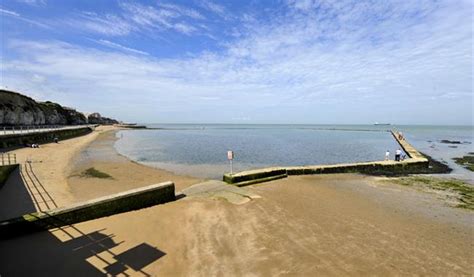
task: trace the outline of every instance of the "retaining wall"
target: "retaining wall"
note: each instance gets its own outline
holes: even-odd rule
[[[0,138],[0,149],[4,148],[24,146],[28,144],[36,143],[37,144],[52,142],[56,136],[59,140],[63,140],[80,136],[88,134],[92,132],[92,128],[87,126],[82,128],[68,129],[61,129],[48,131],[44,132],[20,134],[2,135]]]
[[[3,187],[9,176],[19,165],[18,164],[14,164],[12,165],[8,165],[0,166],[0,189]],[[0,192],[1,194],[1,190]]]
[[[59,227],[115,214],[143,208],[175,200],[175,192],[174,183],[170,182],[166,182],[119,193],[108,196],[95,199],[70,206],[51,210],[46,212],[39,212],[27,214],[20,217],[4,221],[0,221],[0,239],[3,239],[22,234]]]
[[[286,177],[290,175],[323,174],[346,173],[378,174],[382,175],[399,174],[412,174],[417,173],[428,167],[429,161],[403,138],[400,138],[398,132],[391,131],[393,136],[407,154],[409,158],[399,162],[395,161],[382,161],[342,164],[328,165],[297,166],[287,167],[275,167],[252,170],[245,171],[234,174],[224,174],[223,181],[239,186],[244,186],[273,180]]]

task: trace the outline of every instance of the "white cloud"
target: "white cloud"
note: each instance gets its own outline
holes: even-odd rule
[[[20,14],[14,11],[8,10],[1,8],[0,9],[0,15],[11,18],[15,20],[26,22],[26,23],[34,25],[38,27],[45,28],[49,29],[51,27],[46,24],[40,22],[20,15]]]
[[[203,20],[206,17],[201,14],[201,13],[194,9],[189,8],[174,4],[167,3],[163,3],[159,2],[158,5],[158,6],[169,10],[173,10],[184,16],[190,17],[191,18]]]
[[[46,5],[46,0],[16,0],[16,2],[18,2],[26,4],[35,6],[39,6]]]
[[[243,114],[257,120],[285,119],[289,121],[319,120],[327,122],[339,116],[346,122],[353,120],[382,121],[429,119],[434,110],[443,113],[445,120],[462,124],[469,120],[472,107],[472,34],[469,3],[442,1],[433,7],[429,2],[378,3],[371,6],[362,0],[347,5],[338,0],[333,6],[326,0],[323,14],[309,7],[302,12],[293,10],[264,24],[257,22],[236,40],[227,43],[225,50],[218,53],[206,52],[192,57],[172,59],[157,59],[151,56],[113,53],[52,41],[39,42],[24,40],[11,41],[9,47],[15,50],[19,58],[7,58],[2,69],[5,83],[20,89],[28,83],[23,77],[37,74],[55,82],[54,91],[67,91],[67,100],[84,105],[84,110],[104,110],[108,113],[130,114],[128,119],[135,121],[145,118],[179,118],[183,120],[219,121],[233,120]],[[157,15],[145,9],[138,21],[142,26],[158,24]],[[85,106],[110,102],[111,108]],[[107,44],[125,50],[112,42],[103,40]],[[84,97],[94,101],[85,102]]]
[[[129,34],[133,30],[133,26],[126,21],[122,18],[115,15],[109,14],[102,16],[98,15],[94,13],[82,13],[76,18],[72,18],[67,20],[68,25],[74,28],[79,28],[84,29],[95,32],[101,34],[111,36],[120,36]]]
[[[200,5],[201,3],[201,6],[210,11],[214,13],[223,18],[227,19],[231,16],[230,15],[224,6],[220,5],[209,0],[201,0]]]
[[[149,5],[143,5],[135,2],[119,1],[120,12],[115,14],[82,13],[70,19],[65,20],[69,26],[109,36],[124,36],[134,32],[145,32],[154,33],[166,31],[173,31],[187,35],[197,32],[202,24],[192,24],[187,20],[201,20],[206,18],[193,9],[183,7],[178,5],[162,3],[155,6]]]
[[[100,44],[105,46],[123,51],[129,52],[137,54],[145,55],[149,55],[149,53],[139,50],[127,47],[107,40],[101,39],[99,40],[93,40],[96,42]]]
[[[20,16],[19,14],[13,11],[7,10],[0,8],[0,13],[2,13],[6,15],[18,17]]]

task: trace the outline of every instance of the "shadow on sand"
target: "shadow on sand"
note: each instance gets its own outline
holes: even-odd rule
[[[4,186],[0,190],[0,220],[4,220],[32,212],[36,212],[36,209],[33,200],[28,192],[28,188],[22,176],[20,166],[11,173]]]
[[[142,269],[167,254],[146,243],[142,243],[120,253],[116,253],[112,250],[123,242],[114,241],[114,234],[106,234],[104,229],[88,233],[83,232],[73,225],[69,225],[55,229],[27,235],[6,240],[0,240],[0,276],[30,276],[34,275],[51,276],[103,276],[107,274],[114,276],[121,274],[128,276],[126,271],[131,269],[136,272],[140,272],[146,276],[151,276]]]
[[[146,243],[142,243],[120,253],[116,253],[112,250],[123,242],[114,241],[114,235],[104,233],[105,229],[85,233],[73,225],[67,224],[57,217],[51,216],[48,219],[48,225],[57,227],[48,231],[42,231],[21,236],[22,230],[9,235],[0,237],[0,276],[99,276],[110,275],[115,276],[119,274],[128,276],[127,272],[139,272],[146,276],[151,276],[142,269],[167,254]],[[41,210],[47,214],[47,210],[58,207],[37,177],[30,164],[26,164],[15,170],[10,176],[6,184],[0,191],[0,220],[11,218],[36,211],[35,205]]]

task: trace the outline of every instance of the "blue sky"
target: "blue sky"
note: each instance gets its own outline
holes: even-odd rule
[[[180,1],[84,0],[1,0],[0,5],[1,27],[1,86],[22,92],[39,100],[52,100],[85,112],[98,111],[105,115],[132,122],[209,123],[325,123],[370,124],[376,121],[400,124],[472,124],[473,117],[472,36],[472,4],[470,0],[367,1],[325,0],[227,1],[203,0]]]

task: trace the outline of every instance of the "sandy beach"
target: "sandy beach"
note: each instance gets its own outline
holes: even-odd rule
[[[473,245],[474,231],[472,211],[452,207],[437,195],[398,185],[388,179],[348,174],[297,176],[247,187],[244,190],[261,197],[238,205],[231,203],[224,197],[197,195],[186,197],[174,202],[85,222],[62,228],[1,241],[0,275],[11,276],[37,274],[59,276],[100,276],[105,274],[128,276],[235,276],[385,275],[472,276],[474,260]],[[59,206],[149,184],[165,181],[174,181],[178,191],[203,180],[146,167],[132,162],[114,152],[112,145],[115,138],[112,127],[100,127],[92,134],[35,149],[24,148],[15,151],[21,159],[29,159],[38,178]],[[113,176],[105,179],[80,177],[82,171],[92,167]]]
[[[171,172],[161,169],[148,167],[132,161],[118,154],[112,145],[116,141],[115,130],[104,130],[98,134],[96,138],[90,143],[77,155],[72,163],[70,171],[68,175],[68,183],[70,191],[74,198],[74,201],[81,201],[139,187],[171,180],[175,183],[175,189],[179,191],[202,180],[193,177],[176,175]],[[112,178],[84,178],[80,174],[89,168],[94,168],[102,172],[109,174]]]
[[[13,174],[17,177],[8,181],[12,184],[7,184],[0,195],[0,219],[5,219],[37,210],[46,210],[115,193],[134,188],[166,181],[173,180],[177,189],[181,189],[199,181],[199,179],[183,176],[179,176],[164,170],[147,167],[131,161],[117,153],[114,149],[115,133],[119,128],[111,126],[99,126],[92,134],[54,143],[45,144],[38,148],[21,148],[10,152],[16,154],[18,160],[22,165],[20,171]],[[110,174],[112,178],[103,179],[81,177],[81,173],[88,168],[93,168]],[[30,197],[31,192],[35,194],[43,194],[44,198],[40,197],[35,198]],[[96,153],[92,158],[89,153]]]

